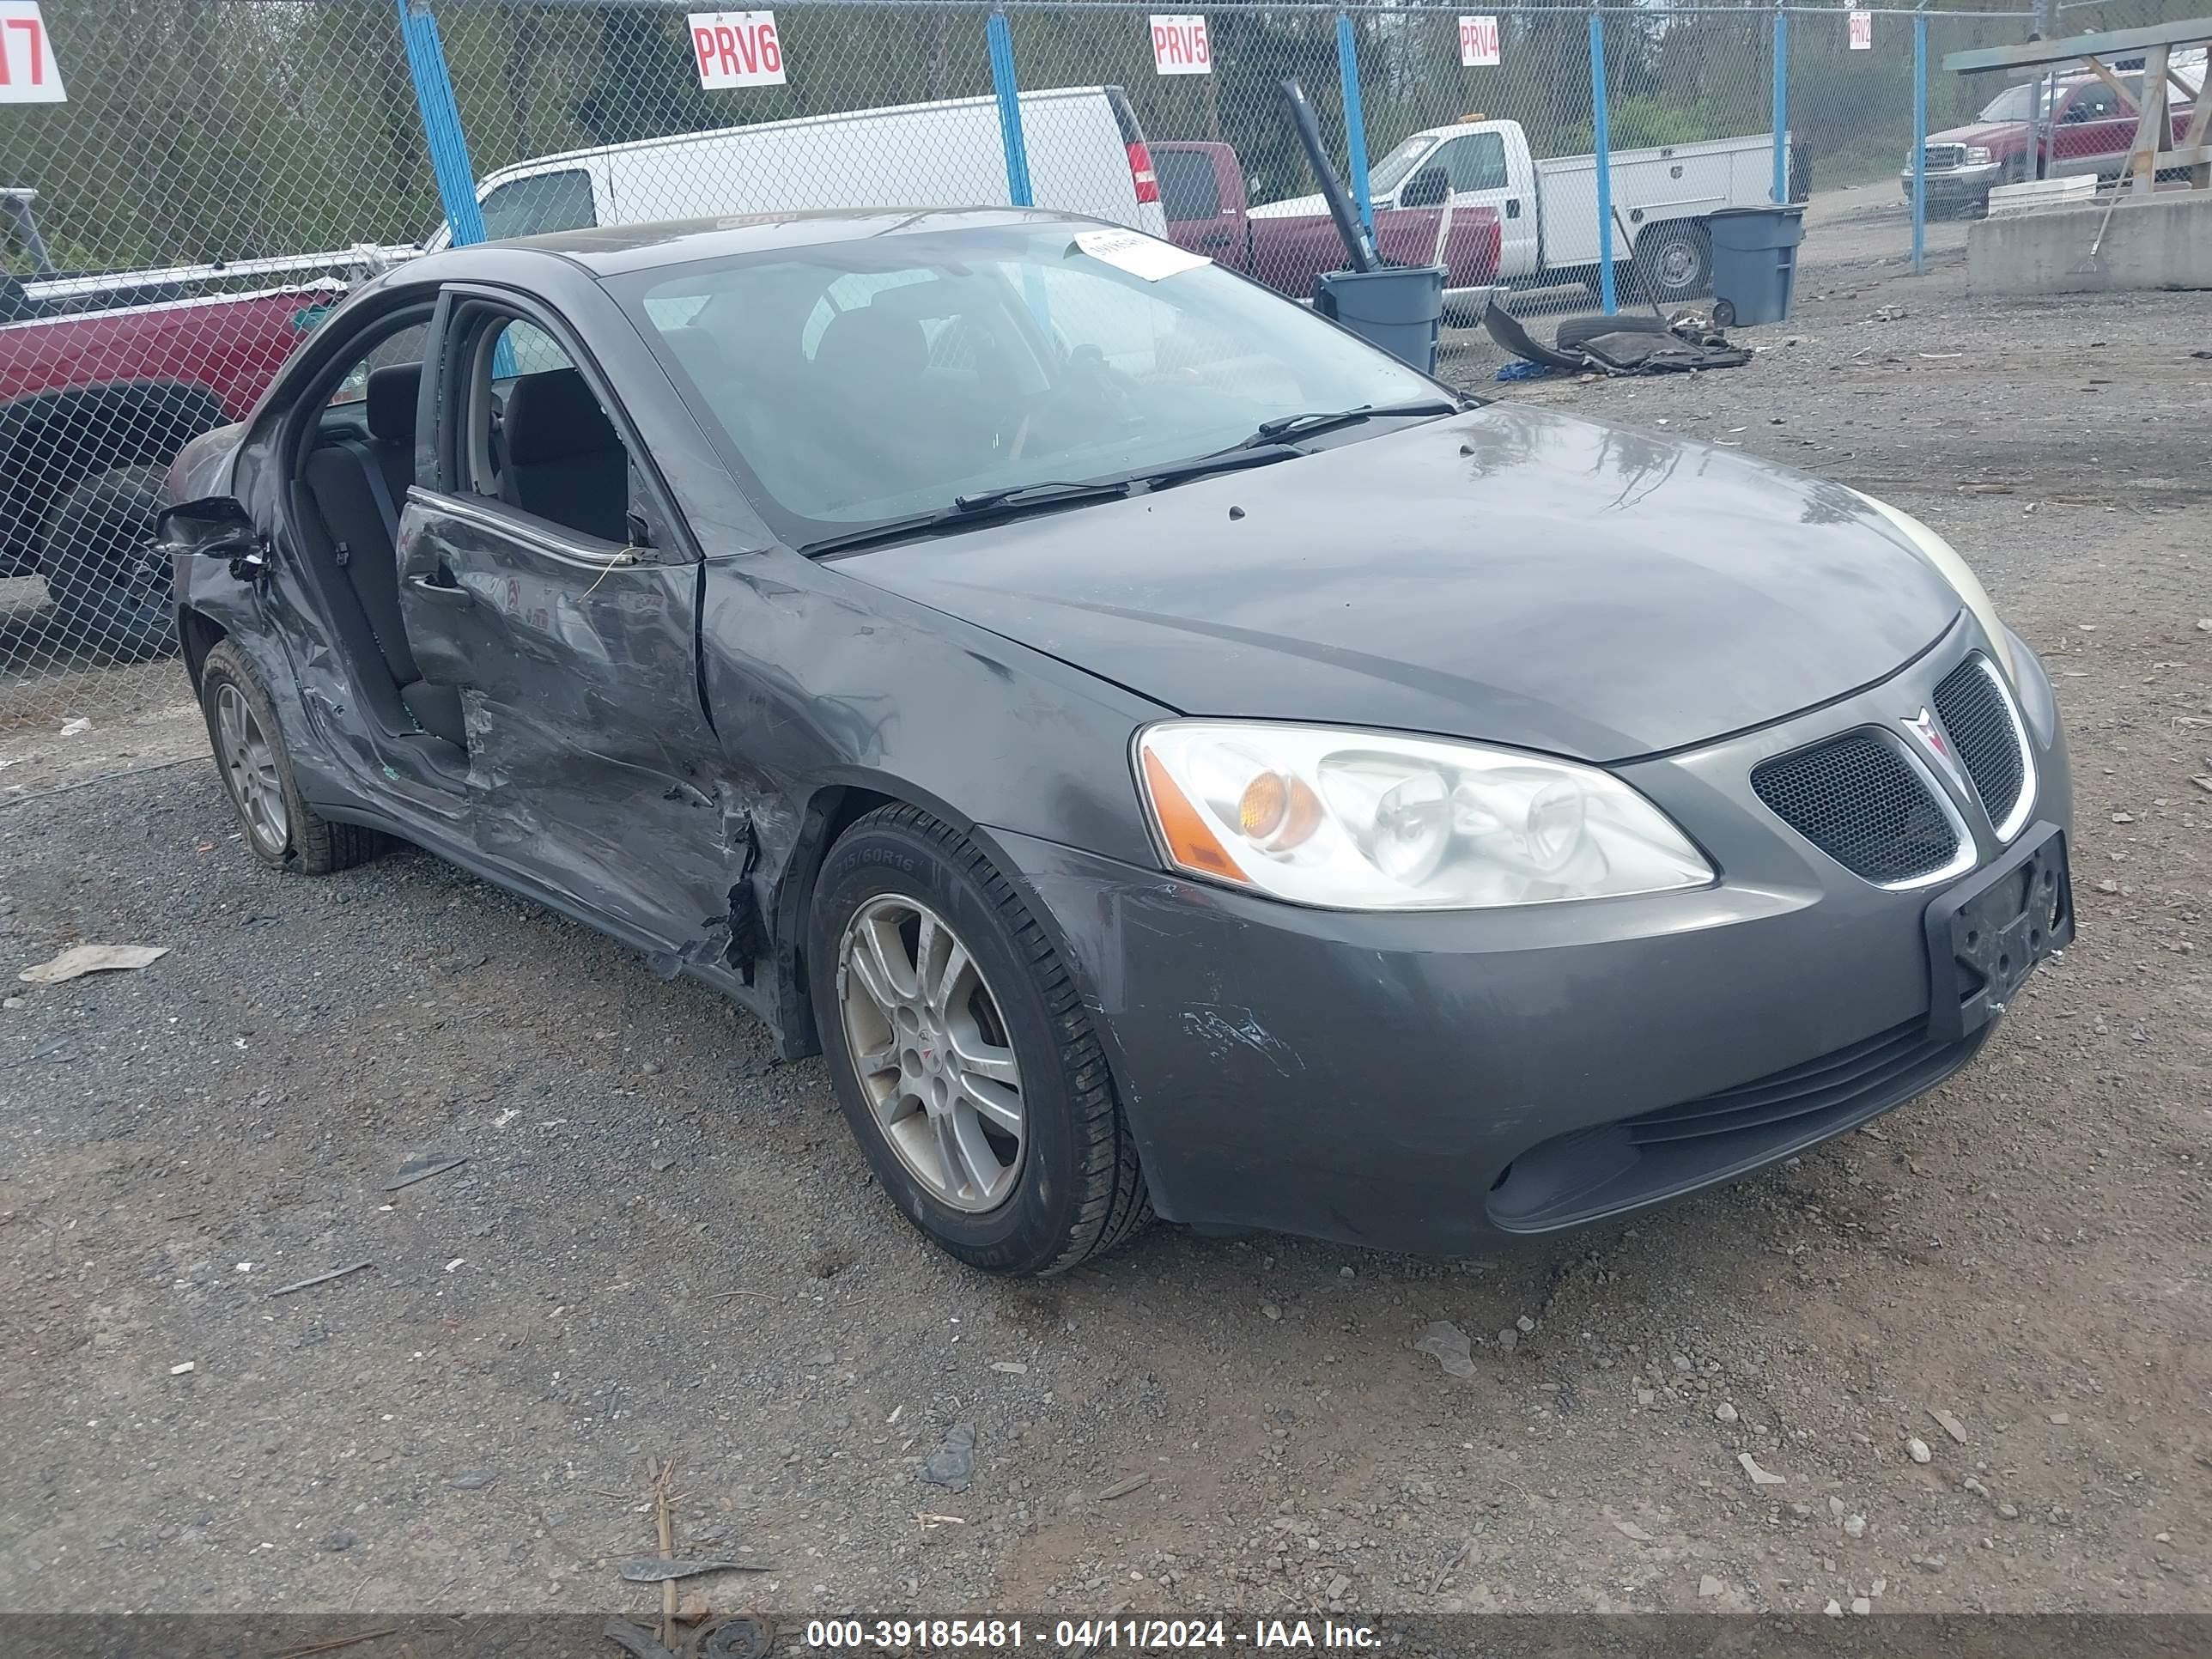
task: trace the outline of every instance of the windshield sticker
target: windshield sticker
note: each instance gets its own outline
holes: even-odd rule
[[[1102,229],[1079,233],[1074,239],[1074,249],[1151,283],[1212,263],[1209,258],[1136,232],[1122,229]]]

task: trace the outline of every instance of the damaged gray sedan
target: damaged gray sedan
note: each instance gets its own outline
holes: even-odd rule
[[[248,847],[270,865],[325,874],[401,838],[609,933],[755,1010],[789,1056],[817,1051],[884,1189],[921,1231],[969,1264],[1008,1273],[1064,1270],[1161,1215],[1206,1230],[1277,1229],[1374,1245],[1458,1252],[1613,1215],[1739,1176],[1871,1119],[1967,1063],[2036,963],[2070,939],[2069,766],[2046,674],[1940,538],[1888,506],[1724,449],[1455,395],[1298,307],[1181,250],[1086,220],[1000,210],[824,215],[586,232],[431,254],[362,289],[306,343],[249,421],[199,439],[175,465],[165,523],[186,656]]]

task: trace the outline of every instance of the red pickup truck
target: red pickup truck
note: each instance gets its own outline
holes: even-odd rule
[[[1931,213],[1972,211],[1985,208],[1991,188],[2038,176],[2033,158],[2041,155],[2043,177],[2087,173],[2114,179],[2126,169],[2139,118],[2142,74],[2118,76],[2126,95],[2094,75],[2073,76],[2045,84],[2039,108],[2039,82],[2009,86],[1983,108],[1972,124],[1930,133],[1925,142],[1928,203]],[[2181,145],[2194,109],[2181,86],[2170,88],[2171,144]],[[2202,79],[2202,59],[2174,70],[2187,87]],[[1907,201],[1913,194],[1914,170],[1909,153],[1899,179]]]
[[[1346,250],[1327,211],[1282,211],[1251,208],[1242,165],[1231,145],[1210,142],[1155,141],[1149,145],[1171,240],[1249,275],[1292,298],[1310,299],[1317,276],[1346,266]],[[1501,222],[1495,208],[1461,208],[1452,214],[1448,229],[1441,198],[1437,205],[1401,206],[1376,210],[1374,227],[1377,250],[1390,264],[1447,267],[1446,301],[1468,300],[1496,282],[1501,245]]]
[[[124,273],[74,275],[53,270],[31,214],[32,191],[0,190],[0,252],[12,252],[28,269],[26,279],[0,268],[0,576],[43,575],[58,625],[48,632],[56,654],[141,655],[173,644],[166,568],[147,557],[167,464],[192,436],[246,416],[285,359],[346,287],[339,274],[398,250],[369,250]],[[191,289],[257,276],[285,276],[281,285],[186,297]]]

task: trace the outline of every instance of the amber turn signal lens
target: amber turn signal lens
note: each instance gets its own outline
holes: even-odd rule
[[[1254,778],[1243,790],[1239,804],[1239,827],[1248,838],[1261,842],[1273,835],[1284,821],[1289,801],[1289,791],[1280,773],[1265,771]]]
[[[1156,816],[1174,862],[1186,868],[1241,882],[1248,880],[1243,870],[1224,848],[1197,808],[1191,803],[1156,757],[1147,751],[1142,757],[1144,772]]]

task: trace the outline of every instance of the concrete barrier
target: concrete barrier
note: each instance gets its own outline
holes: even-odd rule
[[[2186,190],[2137,199],[2123,196],[2115,210],[2107,200],[2093,206],[2037,211],[1974,222],[1967,232],[1969,285],[1977,293],[2008,294],[2212,289],[2212,191]]]

